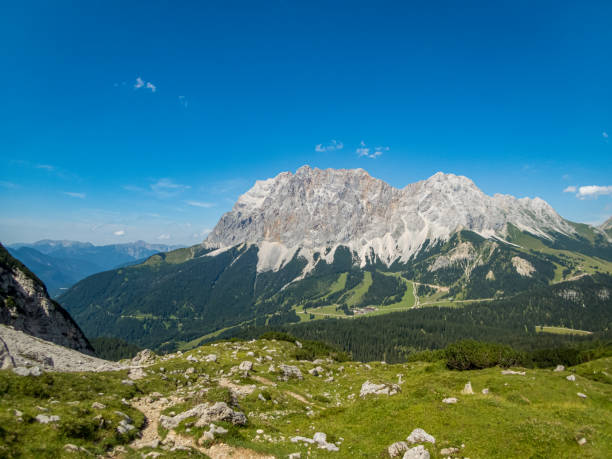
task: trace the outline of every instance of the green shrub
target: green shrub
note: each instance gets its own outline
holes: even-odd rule
[[[517,365],[521,365],[525,360],[525,356],[508,346],[497,344],[480,342],[472,340],[464,340],[452,344],[447,347],[445,351],[445,356],[447,360],[447,367],[450,369],[462,370],[481,369],[496,366],[507,367]]]

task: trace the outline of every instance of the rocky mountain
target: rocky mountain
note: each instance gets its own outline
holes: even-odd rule
[[[599,228],[603,231],[607,233],[610,238],[612,238],[612,217],[611,217],[603,223]]]
[[[49,298],[44,284],[26,267],[19,261],[11,256],[4,247],[0,244],[0,323],[38,338],[85,353],[93,353],[93,349],[84,334],[66,311],[57,303]]]
[[[427,305],[454,306],[470,301],[508,297],[527,290],[596,273],[612,273],[612,242],[602,229],[565,220],[542,200],[499,195],[487,196],[465,177],[439,173],[426,180],[397,189],[359,170],[321,170],[302,167],[295,174],[287,172],[255,184],[221,220],[201,245],[153,255],[142,264],[99,273],[81,281],[59,298],[90,337],[115,336],[142,346],[170,350],[217,331],[237,325],[267,325],[313,320],[326,317],[347,317],[407,310]]]
[[[394,188],[383,181],[372,177],[364,170],[323,170],[304,166],[295,173],[285,172],[272,179],[257,182],[250,190],[239,198],[232,211],[225,214],[205,241],[205,246],[220,249],[243,243],[258,244],[258,271],[277,270],[297,253],[308,260],[308,270],[314,266],[314,253],[324,254],[329,261],[339,245],[345,246],[355,253],[361,266],[378,259],[388,266],[397,261],[405,263],[426,247],[448,239],[459,230],[473,231],[485,238],[508,239],[508,224],[535,236],[550,239],[555,232],[569,237],[576,234],[574,227],[563,219],[544,200],[525,198],[519,199],[506,195],[487,196],[468,178],[451,174],[438,173],[426,180],[411,184],[401,189]]]
[[[21,243],[11,245],[7,247],[10,253],[28,266],[45,284],[53,298],[80,280],[95,273],[142,261],[156,253],[177,249],[180,246],[171,246],[160,244],[150,244],[143,241],[138,241],[131,243],[97,246],[88,242],[44,240],[29,244]]]

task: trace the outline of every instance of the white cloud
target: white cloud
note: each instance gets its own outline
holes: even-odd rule
[[[175,183],[170,179],[166,178],[162,178],[155,183],[150,185],[152,191],[159,197],[165,198],[175,196],[180,193],[190,188],[190,186]]]
[[[113,233],[116,236],[121,236],[125,235],[125,231],[123,230],[118,230]]]
[[[212,230],[209,228],[204,228],[202,231],[191,234],[193,239],[201,240],[205,238]]]
[[[12,182],[6,181],[0,181],[0,187],[8,189],[15,189],[20,188],[20,185],[18,185]]]
[[[141,77],[137,77],[134,85],[134,89],[140,89],[144,87],[145,88],[151,90],[152,93],[155,93],[157,89],[156,85],[151,82],[143,80]]]
[[[213,203],[208,202],[190,201],[186,201],[187,204],[191,206],[205,208],[209,208],[214,207],[215,204]]]
[[[185,108],[189,107],[188,106],[188,102],[185,96],[178,96],[179,103]]]
[[[596,198],[602,195],[612,195],[612,186],[603,186],[592,185],[588,186],[582,186],[578,188],[578,192],[576,196],[580,199],[591,198]]]
[[[168,240],[172,237],[168,234],[162,234],[157,237],[158,240]]]
[[[562,191],[565,192],[573,193],[577,191],[577,187],[575,186],[568,186]]]
[[[327,145],[319,144],[318,143],[315,147],[315,151],[318,152],[331,152],[343,149],[344,148],[344,144],[340,141],[338,141],[334,139],[332,139]]]
[[[604,139],[608,139],[609,137],[608,133],[604,131],[603,133],[602,131],[602,136]]]
[[[75,198],[83,199],[87,196],[86,195],[85,193],[73,192],[64,192],[62,193],[66,195]]]
[[[359,146],[356,150],[357,155],[360,157],[365,157],[374,159],[380,156],[385,152],[389,151],[390,148],[386,146],[379,146],[372,149],[366,146],[365,142],[361,141]]]
[[[35,167],[39,169],[42,169],[52,172],[56,170],[56,167],[51,165],[43,164],[37,164]]]

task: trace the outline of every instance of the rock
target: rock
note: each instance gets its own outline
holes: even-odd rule
[[[503,370],[501,372],[502,375],[522,375],[524,376],[526,374],[525,371],[504,370]]]
[[[295,452],[297,453],[293,453],[289,454],[288,459],[300,459],[301,457],[301,453],[299,452]]]
[[[282,374],[281,379],[287,381],[293,378],[301,380],[303,377],[300,369],[296,366],[281,364],[280,363],[279,368]]]
[[[565,367],[562,365],[557,365],[555,369],[552,371],[557,372],[561,372],[565,371]]]
[[[132,380],[137,380],[142,379],[146,377],[146,373],[142,368],[136,367],[138,368],[131,368],[128,374],[128,378]]]
[[[16,374],[20,376],[39,376],[42,374],[42,370],[37,366],[36,366],[28,368],[26,367],[16,367],[12,368],[12,371]]]
[[[307,372],[312,375],[315,376],[315,377],[323,374],[325,370],[322,367],[318,366],[314,368],[313,368]]]
[[[107,406],[103,404],[98,402],[93,402],[91,406],[93,410],[94,409],[105,409],[106,407]]]
[[[576,379],[575,375],[571,374],[572,375],[569,375],[565,378],[569,381],[573,381],[572,382],[576,380]]]
[[[369,381],[365,381],[362,385],[360,392],[360,397],[364,397],[370,394],[381,395],[389,395],[389,396],[397,394],[401,390],[399,385],[395,384],[376,384]]]
[[[156,354],[152,350],[148,349],[144,349],[136,354],[136,357],[132,358],[131,362],[133,366],[138,366],[149,365],[155,363],[156,358]]]
[[[473,395],[474,393],[472,387],[471,382],[468,381],[465,385],[463,391],[462,389],[461,394],[466,395]]]
[[[63,449],[67,452],[74,453],[84,453],[88,455],[93,455],[91,452],[84,448],[70,443],[64,445]]]
[[[257,428],[256,433],[261,435],[262,433],[263,435],[264,431],[263,429],[258,429]]]
[[[406,441],[410,443],[421,443],[426,442],[435,443],[435,438],[422,429],[420,428],[415,428],[407,438]]]
[[[196,362],[196,363],[200,361],[195,357],[193,355],[189,355],[186,359],[187,361]]]
[[[249,351],[248,353],[247,351],[247,356],[252,357],[256,356],[255,355],[253,351]]]
[[[583,393],[579,392],[577,393],[578,397],[585,399],[587,398],[587,395]]]
[[[458,399],[454,397],[450,397],[449,398],[445,398],[441,401],[444,403],[449,404],[454,404],[458,402]]]
[[[301,436],[294,436],[296,437],[291,437],[290,440],[292,443],[305,442],[303,443],[313,444],[315,443],[313,439]]]
[[[388,447],[388,453],[390,457],[394,457],[402,455],[401,454],[409,449],[409,446],[407,442],[403,441],[399,441],[394,443]]]
[[[328,443],[327,441],[326,434],[322,432],[318,432],[313,435],[313,440],[318,446],[318,448],[327,450],[328,451],[339,451],[338,447],[332,443]]]
[[[430,455],[428,451],[421,445],[420,445],[406,451],[403,457],[403,459],[429,459]]]
[[[121,381],[122,384],[131,386],[135,384],[134,383],[131,379],[125,379]]]
[[[253,367],[253,363],[249,361],[243,361],[238,367],[238,371],[242,372],[243,375],[246,376],[248,375],[249,371],[251,371]]]
[[[267,400],[260,392],[258,395],[258,399],[262,401],[266,402]]]
[[[208,355],[203,359],[207,362],[216,362],[217,360],[217,355],[215,354],[210,354]]]
[[[193,367],[189,367],[189,368],[185,370],[184,374],[186,375],[190,375],[195,373],[195,368]]]
[[[47,416],[47,415],[40,414],[35,417],[35,418],[39,423],[46,424],[53,422],[56,422],[60,420],[60,417],[56,415]]]
[[[302,343],[296,340],[295,343],[295,344],[298,348],[302,348]]]
[[[200,418],[195,422],[195,427],[201,427],[212,422],[224,421],[229,422],[235,425],[244,425],[248,422],[244,413],[235,411],[228,406],[225,402],[218,402],[214,404],[206,403],[198,405],[191,409],[174,416],[160,416],[160,422],[163,427],[167,429],[172,429],[178,426],[180,422],[190,417],[196,417]]]
[[[587,443],[587,439],[583,437],[577,440],[578,445],[582,446]]]
[[[460,449],[455,447],[448,447],[450,448],[445,448],[440,451],[440,454],[443,456],[451,456],[455,454],[460,451]]]
[[[131,421],[128,416],[128,419],[124,419],[120,421],[118,426],[116,430],[117,430],[118,433],[123,434],[124,434],[136,428],[132,425]]]
[[[483,388],[481,392],[484,396],[485,395],[489,394],[489,389],[487,388]]]

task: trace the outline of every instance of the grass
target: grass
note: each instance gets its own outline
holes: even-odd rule
[[[297,348],[294,343],[260,340],[251,342],[227,342],[211,344],[157,363],[148,369],[148,376],[131,387],[121,384],[127,372],[88,374],[46,374],[41,377],[19,377],[6,370],[0,371],[0,457],[63,457],[63,444],[75,443],[98,455],[118,444],[129,445],[131,438],[116,434],[117,410],[127,413],[139,427],[144,423],[140,412],[120,402],[155,392],[179,398],[164,411],[178,413],[200,403],[231,399],[229,391],[218,384],[242,360],[255,362],[253,371],[247,378],[236,374],[228,378],[236,385],[255,387],[251,393],[238,399],[239,410],[248,415],[248,426],[238,427],[220,423],[230,431],[218,441],[281,457],[299,451],[303,457],[367,458],[386,457],[386,448],[394,442],[404,440],[414,428],[423,428],[436,438],[436,445],[425,444],[433,459],[440,457],[440,448],[465,445],[459,454],[463,457],[505,458],[510,457],[606,457],[612,449],[612,379],[612,358],[604,358],[557,373],[544,369],[526,369],[526,376],[503,376],[499,368],[462,372],[446,370],[443,362],[416,362],[394,365],[372,362],[368,365],[357,362],[319,362],[325,373],[315,378],[307,372],[316,365],[311,362],[293,360]],[[397,383],[401,374],[401,392],[393,396],[370,396],[360,399],[359,391],[363,382]],[[298,435],[312,438],[314,432],[326,432],[329,441],[338,442],[340,451],[332,454],[311,446],[290,442],[290,437]],[[278,363],[297,365],[304,376],[302,380],[279,381]],[[31,420],[40,412],[38,405],[48,414],[59,414],[65,424],[43,425]],[[197,440],[203,429],[190,428],[186,420],[176,430]],[[218,362],[195,362],[185,360],[189,354],[198,358],[211,353],[218,354]],[[91,421],[100,413],[108,425],[91,430]],[[476,395],[461,395],[461,390],[469,380]],[[452,396],[460,399],[456,405],[442,404],[441,399]],[[99,412],[90,408],[94,400],[108,406]],[[23,422],[17,422],[12,409],[24,411]],[[127,457],[140,457],[140,453],[128,448]],[[580,447],[576,440],[584,436],[588,441]],[[571,383],[565,377],[572,372],[577,380]],[[70,429],[70,424],[84,424],[82,428]],[[577,392],[588,394],[586,399],[578,398]],[[185,369],[194,367],[194,372],[186,375]],[[489,388],[488,396],[481,393],[483,388]],[[270,363],[277,368],[270,372]]]
[[[588,331],[556,326],[536,326],[535,331],[539,333],[548,333],[564,335],[589,335],[593,333]]]

